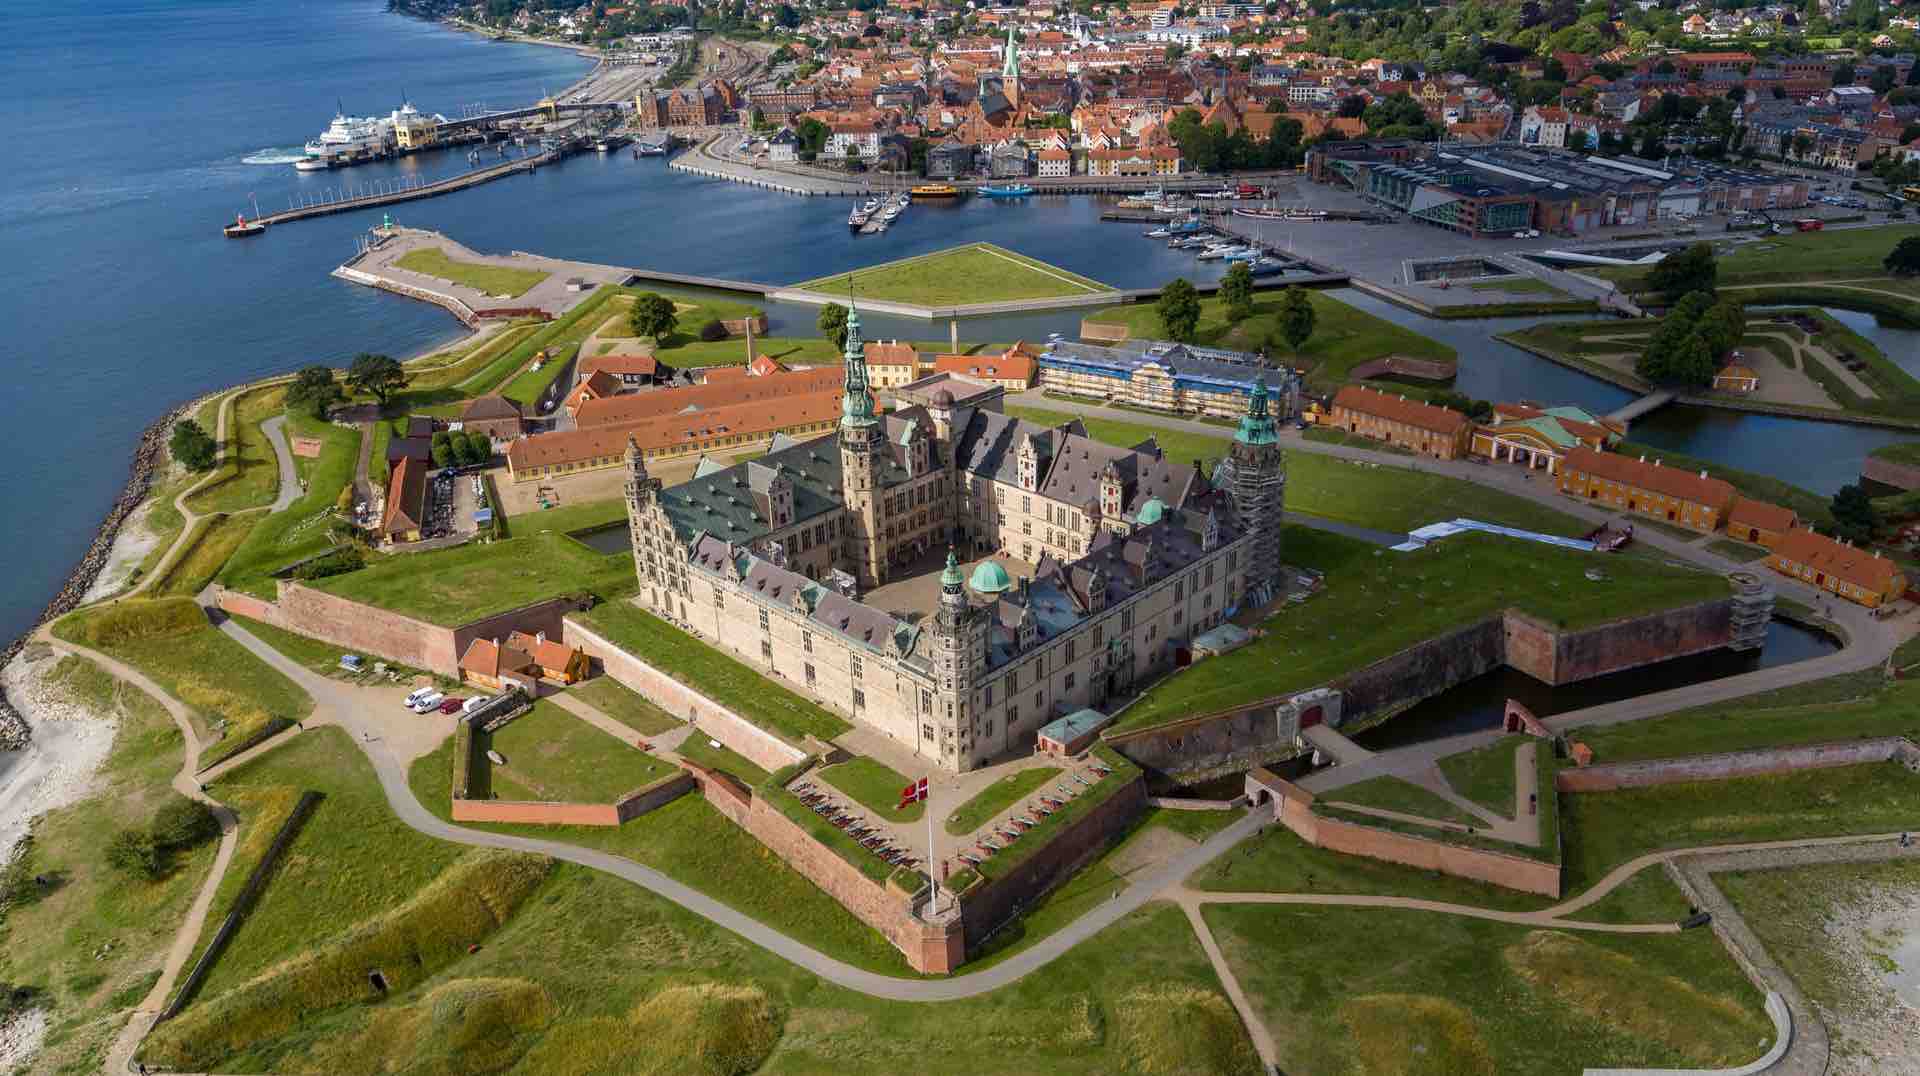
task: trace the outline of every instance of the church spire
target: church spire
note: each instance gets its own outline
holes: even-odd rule
[[[841,426],[843,430],[871,427],[876,424],[874,399],[871,392],[857,310],[850,297],[849,310],[846,325],[846,340],[843,353],[844,375]]]
[[[1015,40],[1015,28],[1009,25],[1002,74],[1005,79],[1017,80],[1020,74],[1017,47]]]
[[[1269,409],[1269,396],[1265,379],[1263,375],[1256,379],[1255,385],[1249,395],[1248,410],[1241,419],[1234,438],[1238,442],[1251,445],[1277,444],[1277,428]]]

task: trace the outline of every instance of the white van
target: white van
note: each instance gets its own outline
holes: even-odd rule
[[[427,694],[423,696],[413,703],[411,708],[417,713],[424,714],[429,713],[438,708],[445,698],[444,694],[436,690],[429,690]]]
[[[462,707],[462,714],[470,714],[476,711],[491,701],[489,697],[485,696],[475,696],[466,700]]]
[[[403,704],[407,708],[417,710],[419,702],[428,696],[437,693],[432,687],[422,687],[416,689],[407,696]]]

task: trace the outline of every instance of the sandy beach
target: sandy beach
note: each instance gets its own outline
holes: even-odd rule
[[[41,679],[59,659],[48,647],[30,645],[1,672],[7,692],[32,729],[32,741],[24,751],[0,753],[0,862],[11,860],[16,846],[40,813],[84,799],[112,745],[116,724],[112,718],[81,708]]]

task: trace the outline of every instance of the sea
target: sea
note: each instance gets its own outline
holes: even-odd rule
[[[405,102],[449,117],[528,104],[583,77],[592,63],[567,49],[497,41],[387,11],[382,0],[98,0],[85,4],[17,0],[0,6],[0,98],[14,103],[8,167],[0,184],[0,247],[7,271],[0,287],[0,354],[8,383],[0,395],[6,466],[0,468],[0,548],[8,552],[0,596],[0,639],[25,631],[78,561],[125,482],[139,432],[174,406],[232,384],[318,362],[341,366],[362,350],[406,357],[461,336],[461,326],[437,308],[329,277],[384,214],[379,209],[292,223],[255,239],[227,240],[219,229],[235,217],[397,177],[438,178],[469,169],[464,153],[444,150],[331,173],[295,173],[290,162],[337,114],[384,115]],[[581,154],[536,173],[390,209],[398,224],[437,229],[480,251],[528,250],[566,258],[783,284],[970,241],[989,240],[1120,287],[1156,286],[1177,275],[1209,281],[1222,269],[1140,237],[1140,226],[1100,223],[1097,199],[1067,196],[915,207],[882,237],[849,235],[846,198],[800,198],[672,170],[660,158]],[[1831,491],[1888,432],[1782,420],[1702,417],[1685,409],[1661,416],[1670,447],[1769,471]],[[1432,322],[1388,307],[1384,315],[1455,343],[1463,358],[1463,386],[1613,407],[1619,392],[1486,339],[1493,326]],[[998,318],[960,330],[972,340],[1036,339],[1077,328],[1078,312]],[[940,338],[946,326],[870,317],[869,336]],[[773,309],[774,332],[810,332],[810,310]],[[1920,334],[1904,333],[1882,345],[1920,355]]]

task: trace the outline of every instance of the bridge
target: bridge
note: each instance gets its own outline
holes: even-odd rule
[[[557,116],[564,113],[588,113],[618,108],[620,101],[604,101],[569,103],[549,101],[531,106],[448,121],[439,125],[439,130],[450,132],[462,129],[489,126],[497,122],[543,115]]]
[[[1629,423],[1674,401],[1677,395],[1671,390],[1660,390],[1648,394],[1627,404],[1611,413],[1606,417],[1624,423]]]

